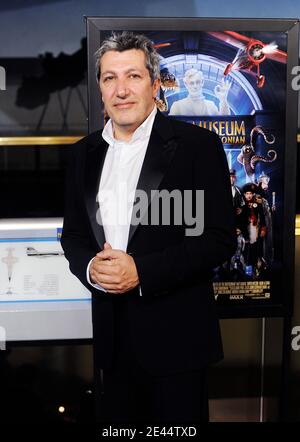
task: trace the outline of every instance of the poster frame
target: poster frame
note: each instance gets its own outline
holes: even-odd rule
[[[130,30],[135,31],[158,31],[162,30],[173,31],[219,31],[229,30],[241,32],[253,31],[262,32],[282,32],[287,34],[287,60],[285,102],[285,148],[283,170],[283,216],[282,275],[284,291],[279,301],[266,303],[258,302],[254,304],[218,305],[219,313],[221,318],[274,317],[288,317],[292,315],[294,290],[295,240],[296,174],[298,92],[291,87],[293,78],[292,69],[299,64],[298,48],[299,42],[299,19],[254,19],[250,18],[236,19],[227,18],[167,17],[100,17],[86,16],[88,55],[88,99],[89,121],[89,133],[102,129],[101,124],[104,119],[104,111],[101,105],[100,94],[96,79],[94,54],[101,44],[101,32]]]

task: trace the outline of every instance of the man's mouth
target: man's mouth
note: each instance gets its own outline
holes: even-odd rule
[[[121,102],[123,103],[118,103],[114,104],[114,108],[115,107],[118,109],[127,109],[134,105],[136,103],[132,102],[124,102],[126,103]]]

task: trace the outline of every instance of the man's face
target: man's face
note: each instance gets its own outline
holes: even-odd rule
[[[188,77],[185,81],[185,85],[188,91],[191,96],[195,96],[200,94],[202,92],[203,80],[202,76],[198,73]]]
[[[261,179],[261,186],[263,190],[268,190],[268,179],[264,177]]]
[[[123,135],[127,133],[131,136],[136,129],[146,119],[153,109],[154,105],[154,98],[156,97],[159,87],[159,80],[155,80],[152,85],[149,72],[145,65],[145,55],[142,50],[131,49],[122,52],[114,51],[109,51],[104,54],[101,60],[101,74],[99,82],[103,102],[107,113],[112,120],[116,138],[125,139]]]
[[[247,201],[251,201],[253,197],[253,193],[250,191],[246,191],[248,192],[245,192],[244,196],[245,195],[246,202]]]
[[[230,181],[232,186],[235,184],[236,180],[236,176],[234,175],[230,175]]]

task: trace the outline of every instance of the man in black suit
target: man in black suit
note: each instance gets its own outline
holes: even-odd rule
[[[72,151],[67,179],[66,202],[62,244],[71,270],[92,293],[92,309],[96,392],[98,400],[98,418],[106,422],[199,422],[208,419],[208,404],[206,386],[206,367],[222,358],[222,346],[211,281],[212,270],[230,257],[235,251],[234,217],[227,164],[222,145],[217,135],[204,129],[165,117],[156,110],[155,100],[159,87],[159,57],[152,44],[145,36],[125,32],[113,35],[102,44],[96,55],[97,76],[105,109],[110,118],[103,131],[91,134],[77,143]]]

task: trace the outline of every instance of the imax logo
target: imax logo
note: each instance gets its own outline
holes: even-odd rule
[[[5,67],[0,66],[0,90],[6,90],[6,72],[4,68]]]

